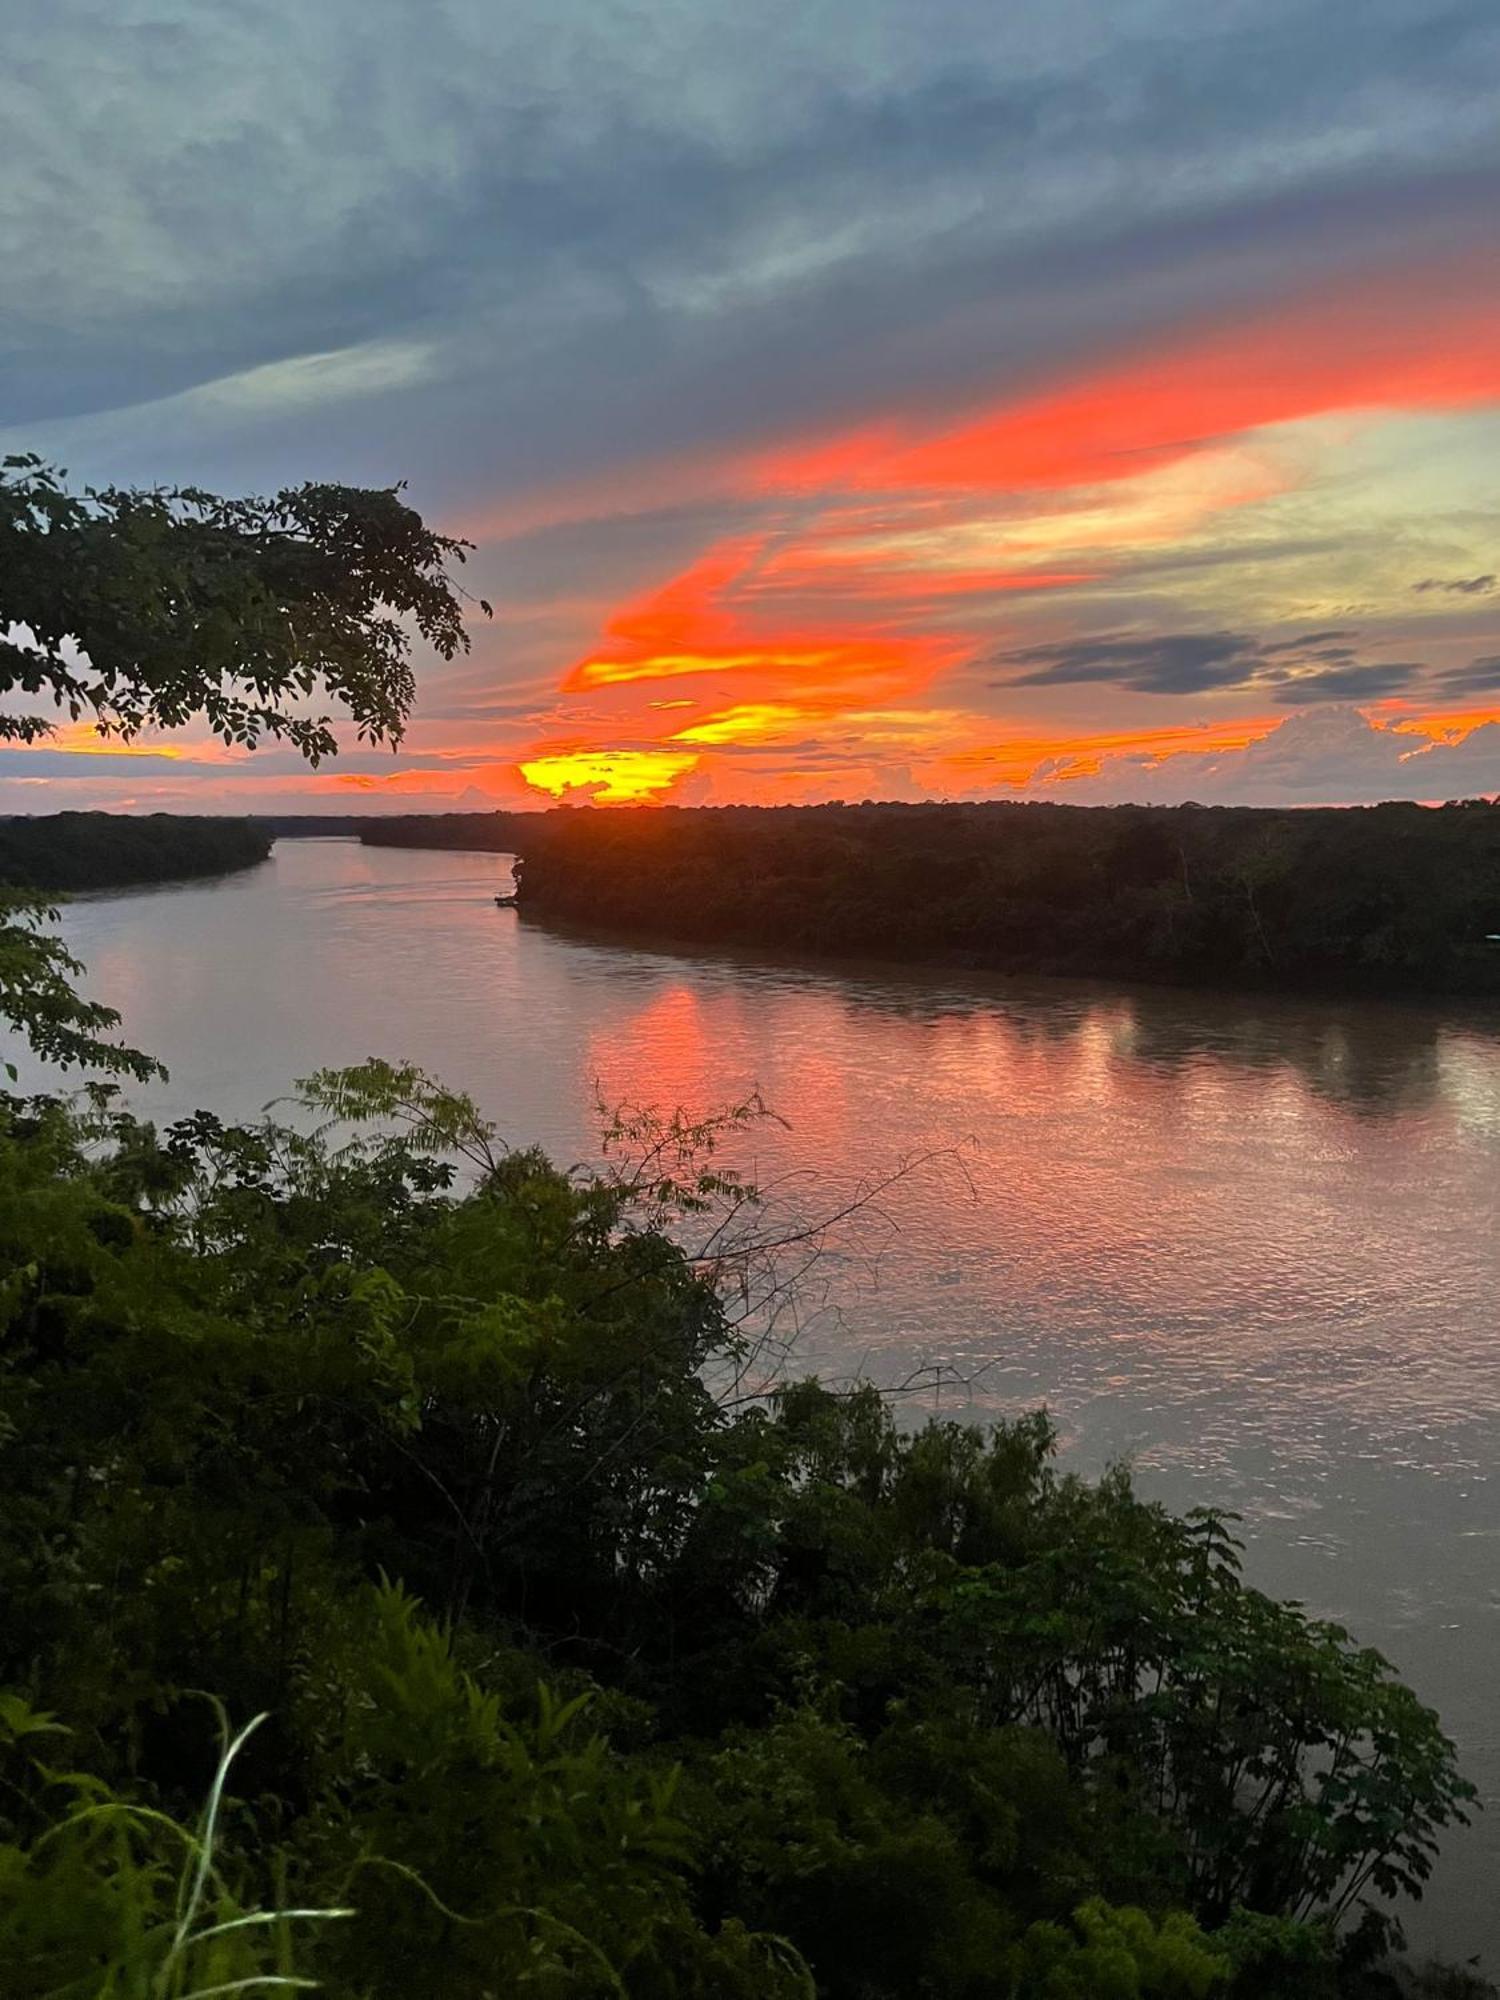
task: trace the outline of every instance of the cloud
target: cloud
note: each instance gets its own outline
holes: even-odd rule
[[[542,754],[524,761],[519,768],[528,785],[561,801],[575,792],[601,804],[638,804],[671,790],[699,764],[696,753],[634,748],[608,750],[588,749]]]
[[[1282,705],[1305,706],[1323,702],[1372,701],[1401,692],[1423,673],[1422,664],[1412,662],[1384,662],[1340,666],[1297,675],[1274,686],[1270,690],[1272,699]]]
[[[1468,666],[1448,670],[1438,677],[1438,685],[1445,700],[1476,694],[1500,693],[1500,654],[1475,659]]]
[[[1254,641],[1240,633],[1220,632],[1069,640],[1019,650],[1001,658],[1000,663],[1027,669],[991,684],[998,687],[1050,686],[1075,682],[1102,682],[1147,693],[1181,694],[1243,684],[1255,670],[1260,657]]]
[[[1160,695],[1193,695],[1232,689],[1254,692],[1285,706],[1384,697],[1404,689],[1424,672],[1420,662],[1360,662],[1344,641],[1352,635],[1341,629],[1325,629],[1272,643],[1233,631],[1110,636],[1064,641],[1021,649],[1001,657],[1001,663],[1026,669],[992,685],[1013,688],[1101,682],[1131,692]]]
[[[208,410],[219,409],[262,419],[269,414],[324,408],[351,398],[367,398],[422,382],[436,371],[439,353],[434,343],[417,340],[375,340],[359,346],[267,363],[201,385],[183,394]]]
[[[1098,0],[1063,0],[1046,15],[939,0],[917,20],[839,0],[815,10],[770,0],[752,42],[734,0],[652,0],[618,11],[575,0],[436,0],[404,18],[348,0],[269,0],[250,11],[180,0],[12,0],[14,59],[0,83],[14,163],[0,209],[11,335],[4,361],[10,418],[34,424],[137,405],[331,353],[420,345],[425,380],[392,384],[384,445],[401,470],[436,483],[520,484],[569,469],[904,395],[937,399],[1086,353],[1194,313],[1234,312],[1278,283],[1485,233],[1497,167],[1490,109],[1500,61],[1489,0],[1366,0],[1357,37],[1321,11],[1237,1],[1208,15],[1187,0],[1152,0],[1145,17]],[[350,409],[329,424],[340,455],[363,460],[374,442]],[[306,439],[289,416],[257,448],[294,456]],[[178,412],[183,446],[211,431],[203,411]]]
[[[306,0],[10,0],[13,58],[0,75],[12,166],[1,192],[3,448],[40,444],[87,478],[189,480],[236,491],[316,478],[409,482],[423,513],[482,542],[468,578],[501,608],[465,662],[422,665],[417,721],[401,765],[343,769],[379,797],[480,766],[495,787],[523,760],[698,756],[695,766],[617,763],[573,789],[772,796],[772,787],[935,785],[908,718],[920,711],[983,750],[997,717],[966,713],[958,683],[1002,670],[1007,718],[1065,774],[1113,740],[1178,724],[1151,697],[1267,715],[1430,688],[1453,702],[1492,691],[1488,660],[1459,665],[1430,630],[1484,610],[1489,467],[1451,447],[1500,396],[1500,141],[1493,122],[1500,38],[1493,0],[1362,0],[1359,24],[1291,0],[1055,0],[1045,9],[937,0],[922,8],[766,0],[748,34],[740,1],[431,0],[419,10]],[[1420,439],[1395,529],[1373,502],[1357,435],[1396,408],[1448,428]],[[206,797],[237,798],[226,780],[181,772]]]
[[[1448,578],[1428,577],[1412,585],[1413,591],[1419,593],[1438,593],[1467,596],[1490,594],[1500,587],[1500,579],[1493,572],[1468,577]]]
[[[1397,727],[1382,726],[1351,707],[1332,706],[1294,715],[1246,747],[1205,754],[1188,752],[1165,759],[1127,755],[1107,759],[1095,772],[1065,786],[1065,796],[1080,803],[1213,803],[1259,805],[1366,804],[1401,798],[1435,801],[1500,792],[1500,721],[1476,727],[1458,743],[1434,742]]]

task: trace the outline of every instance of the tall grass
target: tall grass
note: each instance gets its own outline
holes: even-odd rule
[[[222,1818],[226,1787],[235,1760],[266,1716],[260,1714],[233,1736],[224,1722],[223,1745],[202,1815],[194,1828],[154,1809],[109,1797],[82,1805],[48,1830],[33,1847],[28,1872],[39,1896],[74,1902],[89,1969],[30,1989],[46,2000],[217,2000],[217,1996],[314,1990],[319,1982],[299,1967],[306,1926],[351,1916],[349,1909],[295,1907],[280,1900],[270,1909],[245,1909],[221,1866]],[[43,1921],[41,1931],[56,1936],[56,1924]],[[56,1949],[46,1955],[57,1966]]]

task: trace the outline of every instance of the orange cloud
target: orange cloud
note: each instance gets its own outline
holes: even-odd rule
[[[1241,751],[1275,726],[1266,718],[1100,729],[1122,697],[1102,685],[1086,698],[1102,706],[1079,727],[1027,721],[1012,733],[975,709],[962,683],[941,703],[943,678],[1039,628],[1055,636],[1069,591],[1100,592],[1136,551],[1188,542],[1217,517],[1273,500],[1298,484],[1338,530],[1338,482],[1320,494],[1316,474],[1339,461],[1337,428],[1289,429],[1340,412],[1457,410],[1500,399],[1500,292],[1492,275],[1458,260],[1318,294],[1232,325],[1211,325],[935,420],[898,410],[831,435],[719,462],[712,490],[738,494],[755,527],[712,544],[689,567],[606,618],[598,641],[562,677],[579,731],[564,748],[541,747],[520,767],[530,784],[614,804],[663,798],[694,772],[693,795],[775,797],[858,770],[939,792],[990,784],[1066,783],[1112,758]],[[1437,742],[1500,716],[1494,709],[1405,714],[1396,727]],[[661,684],[711,684],[711,711],[684,718]],[[1211,709],[1235,698],[1206,693]]]
[[[933,669],[944,649],[932,641],[914,641],[853,628],[824,630],[808,627],[789,632],[766,628],[754,616],[763,540],[738,539],[715,545],[689,569],[646,598],[621,610],[607,623],[605,643],[572,669],[562,684],[564,693],[698,674],[742,674],[800,679],[815,684],[892,680],[903,684]]]
[[[848,648],[811,649],[769,642],[764,645],[714,653],[700,650],[651,652],[630,660],[599,658],[582,661],[564,686],[567,691],[684,675],[741,671],[769,672],[823,669],[847,659]]]
[[[855,708],[846,699],[799,702],[747,702],[718,713],[677,732],[670,741],[708,746],[773,744],[798,741],[821,731],[842,741],[846,750],[851,737],[863,748],[918,750],[970,735],[975,718],[961,710],[938,708]]]
[[[1157,763],[1181,753],[1238,752],[1272,732],[1284,718],[1273,717],[1198,725],[1165,726],[1159,729],[1076,734],[1019,734],[952,753],[941,760],[945,769],[968,788],[984,782],[1022,788],[1044,775],[1058,782],[1097,774],[1106,758],[1127,753]]]
[[[377,794],[390,793],[411,793],[415,794],[452,793],[455,783],[454,774],[423,768],[397,770],[380,774],[335,772],[327,775],[313,788],[327,790],[352,790]]]
[[[796,489],[836,475],[845,488],[968,488],[994,491],[1091,486],[1153,469],[1227,438],[1336,411],[1459,408],[1500,397],[1500,309],[1491,272],[1459,259],[1333,292],[1245,324],[1196,332],[1059,387],[1006,397],[958,423],[924,436],[910,418],[751,458],[746,473],[762,490]]]
[[[1500,722],[1500,706],[1491,703],[1485,706],[1452,710],[1438,710],[1417,714],[1400,714],[1385,724],[1397,733],[1416,735],[1434,743],[1453,745],[1460,742],[1475,729],[1490,724]],[[1382,710],[1394,710],[1395,704],[1381,704]]]
[[[31,746],[12,744],[6,748],[61,752],[74,755],[163,759],[167,761],[228,762],[235,756],[218,738],[211,737],[188,743],[168,743],[157,739],[125,738],[118,734],[103,735],[92,722],[80,720],[59,723]]]
[[[705,745],[720,745],[737,742],[763,742],[779,740],[791,729],[795,729],[817,719],[819,711],[796,705],[777,703],[746,703],[676,732],[672,741]]]

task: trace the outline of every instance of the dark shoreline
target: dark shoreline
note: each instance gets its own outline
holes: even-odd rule
[[[0,821],[0,882],[11,890],[46,896],[158,886],[229,875],[260,864],[269,857],[274,837],[245,818],[64,812],[60,814]]]
[[[729,808],[618,813],[566,812],[472,829],[447,825],[431,844],[517,851],[521,911],[640,945],[765,949],[826,960],[875,960],[941,971],[1344,998],[1500,998],[1500,825],[1500,807],[1470,801],[1436,809],[1405,805],[1343,810],[1025,806]],[[391,844],[427,845],[428,830],[410,822]]]
[[[521,909],[640,945],[729,946],[1022,976],[1101,979],[1157,986],[1363,998],[1500,997],[1500,833],[1500,806],[1472,799],[1434,808],[1405,803],[1353,808],[1101,807],[1018,803],[680,808],[404,816],[360,828],[365,844],[517,853]]]

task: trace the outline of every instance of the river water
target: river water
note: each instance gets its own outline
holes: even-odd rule
[[[1387,1653],[1442,1715],[1492,1810],[1451,1842],[1412,1929],[1414,1940],[1500,1968],[1500,1246],[1500,1016],[1492,1011],[1297,1001],[644,951],[555,935],[492,904],[509,871],[501,857],[378,849],[334,841],[280,842],[266,866],[219,882],[80,899],[64,911],[62,933],[89,966],[89,989],[122,1009],[127,1037],[170,1065],[170,1083],[137,1094],[147,1110],[251,1115],[313,1069],[378,1054],[410,1058],[476,1096],[509,1136],[572,1162],[597,1151],[598,1099],[710,1109],[757,1087],[787,1125],[760,1124],[737,1160],[812,1212],[907,1160],[928,1155],[819,1265],[802,1342],[806,1365],[891,1383],[937,1368],[944,1408],[983,1415],[1047,1402],[1061,1426],[1068,1461],[1090,1471],[1128,1454],[1142,1488],[1178,1507],[1215,1502],[1242,1512],[1252,1581],[1340,1620]]]

